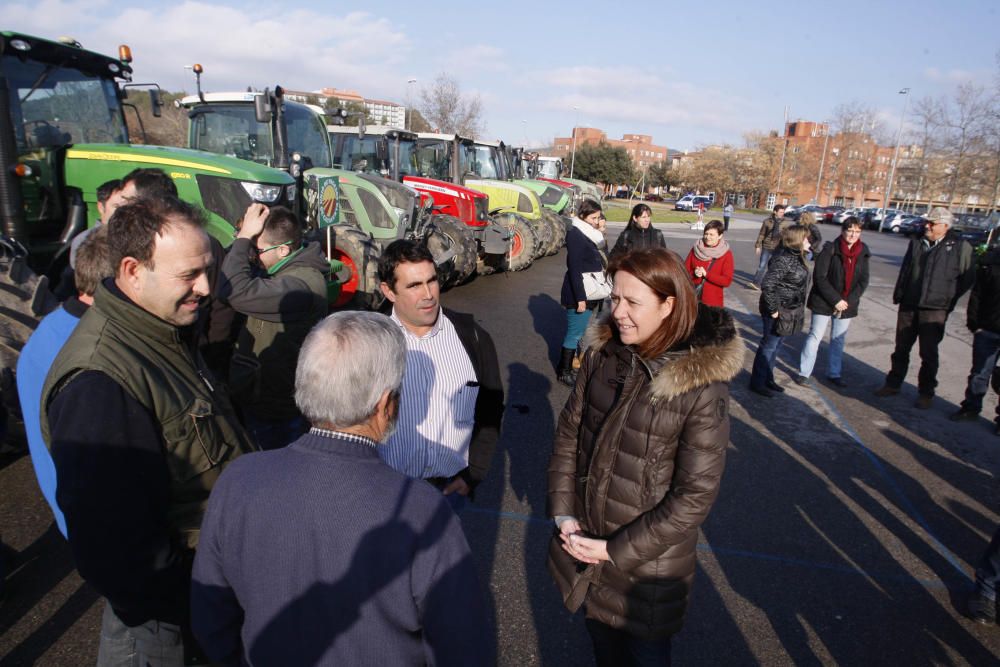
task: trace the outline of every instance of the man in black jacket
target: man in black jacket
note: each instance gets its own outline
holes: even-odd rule
[[[425,245],[409,240],[398,240],[388,246],[379,261],[380,290],[393,305],[391,316],[403,332],[407,348],[406,371],[402,387],[398,428],[378,453],[390,467],[411,477],[423,478],[442,490],[457,511],[478,483],[483,480],[491,464],[502,421],[504,396],[498,361],[492,338],[471,316],[440,308],[439,287],[432,255]]]
[[[918,377],[918,398],[914,406],[920,409],[930,409],[937,384],[938,346],[943,338],[947,317],[963,294],[971,287],[975,277],[972,247],[958,235],[949,232],[954,216],[944,207],[935,207],[929,215],[923,238],[912,240],[903,261],[894,291],[893,302],[899,305],[894,352],[891,356],[891,368],[882,387],[875,392],[876,396],[883,397],[898,394],[907,372],[910,352],[915,342],[919,341],[921,365]]]
[[[994,246],[978,260],[976,274],[976,281],[970,295],[967,311],[967,327],[974,333],[972,366],[968,379],[968,384],[960,410],[949,416],[952,421],[972,421],[978,418],[991,376],[995,373],[996,362],[1000,348],[1000,248]],[[1000,405],[997,406],[996,431],[1000,435]]]
[[[294,402],[295,367],[302,342],[313,326],[327,315],[327,281],[330,265],[317,241],[303,245],[302,229],[296,216],[284,207],[270,208],[256,202],[247,209],[238,233],[222,265],[219,296],[247,319],[239,332],[229,374],[230,390],[241,410],[244,423],[259,447],[268,450],[286,446],[309,428]]]

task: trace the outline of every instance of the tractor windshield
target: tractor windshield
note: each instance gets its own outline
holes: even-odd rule
[[[540,178],[559,179],[560,175],[558,161],[552,160],[547,160],[539,159],[537,162],[537,172],[536,177]]]
[[[418,174],[438,180],[451,181],[451,165],[452,143],[447,140],[420,140],[415,150],[414,160]]]
[[[210,104],[194,107],[189,144],[192,148],[225,155],[273,166],[274,152],[271,129],[269,123],[258,123],[253,103],[227,104]],[[284,116],[286,122],[289,153],[297,153],[310,159],[314,167],[332,167],[332,162],[325,123],[307,108],[286,104]]]
[[[127,131],[113,79],[85,73],[77,68],[5,55],[2,59],[2,73],[7,83],[11,104],[10,113],[19,152],[63,146],[76,143],[128,143]]]
[[[380,164],[377,152],[377,141],[384,139],[380,135],[367,134],[363,139],[358,137],[354,132],[350,134],[340,135],[342,143],[340,155],[343,162],[342,168],[370,174],[379,174],[384,176],[388,174],[388,165]]]
[[[461,170],[463,174],[475,174],[478,178],[493,179],[503,179],[503,169],[497,158],[494,147],[472,144],[463,146],[460,154],[462,161]]]
[[[427,172],[421,167],[419,156],[420,154],[415,140],[399,138],[399,173],[400,177],[409,176],[427,176]]]

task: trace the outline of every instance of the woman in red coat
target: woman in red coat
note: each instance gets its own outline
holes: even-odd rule
[[[731,284],[734,276],[734,258],[727,242],[723,239],[724,225],[720,220],[711,220],[705,227],[702,239],[698,241],[689,253],[686,260],[687,270],[693,281],[696,289],[701,286],[700,300],[707,305],[718,307],[724,307],[723,290]]]

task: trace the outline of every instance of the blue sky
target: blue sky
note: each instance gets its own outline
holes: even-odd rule
[[[150,2],[131,8],[102,0],[5,0],[0,9],[0,27],[51,38],[69,34],[93,50],[113,54],[121,42],[132,46],[136,81],[156,81],[169,90],[193,90],[193,78],[183,65],[199,62],[205,67],[204,88],[217,91],[281,85],[291,89],[350,88],[368,96],[407,102],[407,81],[414,77],[412,96],[443,70],[456,78],[464,90],[482,96],[488,137],[538,145],[568,134],[574,122],[603,129],[614,139],[627,132],[651,134],[657,144],[685,150],[712,143],[741,144],[744,131],[780,129],[786,104],[793,119],[825,120],[838,104],[858,100],[876,108],[889,127],[895,127],[903,104],[897,90],[909,86],[912,98],[951,93],[959,82],[972,81],[991,86],[998,71],[1000,0],[784,2],[543,2],[393,2],[284,4],[271,2]]]

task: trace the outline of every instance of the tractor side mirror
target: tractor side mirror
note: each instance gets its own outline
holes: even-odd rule
[[[254,105],[256,121],[260,123],[268,123],[271,121],[272,109],[270,101],[271,96],[269,90],[265,89],[263,93],[254,96]]]
[[[149,90],[151,108],[153,116],[158,118],[162,116],[162,102],[159,90],[155,88]]]
[[[366,113],[362,112],[359,117],[359,121],[358,130],[359,139],[364,139],[366,131],[366,125],[365,114]]]
[[[385,137],[380,137],[375,144],[376,156],[379,161],[383,162],[389,160],[389,155],[388,142]]]

